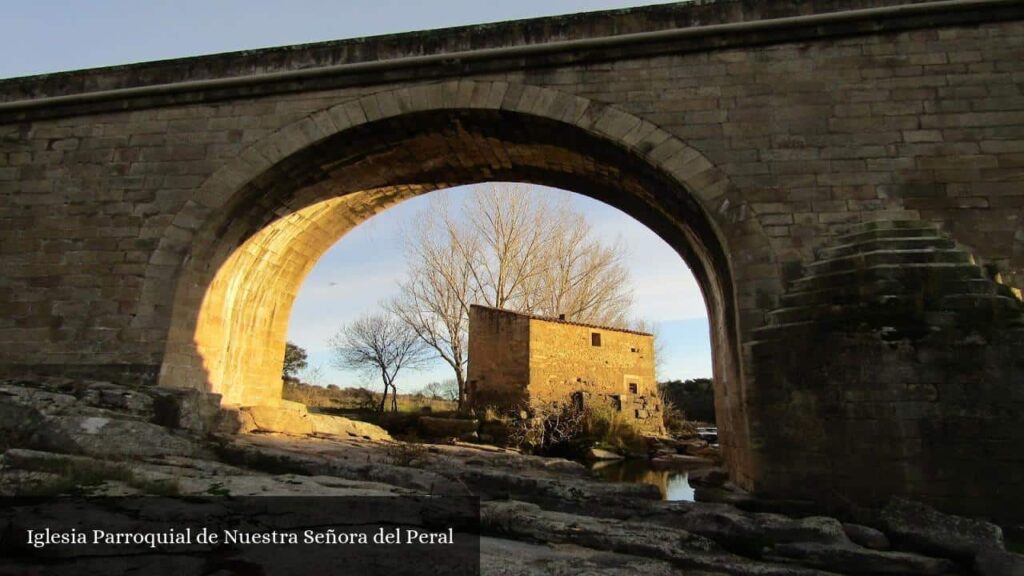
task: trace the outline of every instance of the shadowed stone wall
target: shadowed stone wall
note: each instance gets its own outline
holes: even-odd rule
[[[821,250],[805,276],[791,284],[767,326],[755,331],[755,341],[748,345],[757,369],[750,390],[751,419],[760,429],[752,435],[767,440],[755,451],[771,473],[758,480],[772,494],[828,502],[837,500],[835,485],[845,486],[841,498],[863,505],[883,505],[892,493],[908,493],[944,509],[965,513],[983,512],[1007,521],[1018,520],[1024,507],[1024,453],[1019,449],[1024,401],[1024,306],[1011,290],[987,277],[966,251],[924,223],[900,221],[883,221],[860,225]]]
[[[777,493],[802,467],[795,438],[771,432],[779,417],[799,416],[821,424],[830,418],[816,401],[773,412],[763,398],[777,372],[828,370],[833,385],[886,386],[896,369],[853,377],[831,347],[810,363],[781,364],[751,351],[763,328],[820,258],[817,252],[865,221],[925,221],[978,263],[985,278],[1018,300],[1024,279],[1024,42],[1024,8],[1017,2],[922,3],[886,13],[892,1],[832,1],[798,3],[702,2],[221,55],[0,81],[0,372],[69,373],[211,390],[237,405],[276,402],[284,337],[293,296],[316,258],[354,224],[404,198],[455,184],[504,179],[547,184],[586,194],[626,211],[668,241],[691,266],[708,302],[718,410],[724,453],[737,483],[761,493]],[[985,364],[941,364],[949,378],[999,381],[968,396],[997,404],[1021,385],[996,341],[1011,329],[995,323],[976,356]],[[934,457],[913,462],[924,482],[885,472],[895,492],[930,495]],[[825,476],[834,502],[860,492],[860,480],[840,471]],[[857,437],[850,429],[822,439],[820,449],[838,458]],[[787,342],[790,348],[837,342],[827,327]],[[961,400],[940,394],[935,414],[957,413]],[[930,366],[878,348],[891,366]],[[869,456],[855,450],[849,464],[833,469],[853,470]],[[963,506],[990,512],[980,495]],[[993,461],[1009,462],[1004,453],[993,444]],[[385,63],[381,60],[415,55],[422,59]],[[939,297],[938,312],[958,305]],[[572,45],[544,45],[549,40],[574,40]],[[529,45],[527,52],[490,50]],[[624,36],[659,29],[660,36]],[[978,440],[963,436],[963,451]],[[1019,463],[1004,466],[1019,478]]]
[[[664,434],[663,419],[654,372],[653,336],[644,333],[537,317],[481,306],[472,306],[470,315],[468,380],[471,388],[470,404],[479,411],[492,407],[504,412],[515,411],[531,406],[574,404],[598,408],[610,408],[639,431],[652,434]]]

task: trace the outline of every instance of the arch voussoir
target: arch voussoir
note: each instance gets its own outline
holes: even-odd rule
[[[209,379],[209,386],[233,403],[271,402],[280,389],[278,360],[262,357],[283,344],[291,302],[305,273],[332,242],[328,229],[339,234],[370,214],[408,196],[455,183],[459,180],[394,189],[384,186],[365,199],[345,186],[371,186],[372,182],[386,183],[391,171],[382,169],[386,158],[409,165],[396,167],[404,184],[418,170],[479,170],[481,175],[529,170],[530,182],[545,170],[560,170],[576,179],[588,171],[613,180],[618,166],[606,166],[584,155],[575,165],[571,149],[549,158],[550,151],[578,140],[600,142],[635,162],[646,178],[657,178],[658,193],[643,188],[628,192],[605,192],[604,198],[622,200],[628,193],[643,214],[668,220],[659,230],[676,235],[673,242],[689,245],[679,253],[698,264],[708,306],[714,309],[713,326],[736,331],[735,297],[740,294],[749,302],[749,289],[734,287],[730,245],[738,234],[759,236],[752,244],[769,245],[755,221],[737,222],[716,210],[716,201],[731,194],[730,180],[700,152],[657,125],[608,104],[539,86],[460,79],[384,90],[327,105],[258,140],[208,178],[197,191],[194,202],[181,209],[159,243],[159,262],[153,262],[147,282],[166,284],[167,266],[179,267],[161,384],[189,387],[189,379]],[[445,156],[434,141],[429,164],[401,151],[367,161],[365,172],[337,187],[311,185],[281,197],[266,197],[264,186],[287,188],[290,184],[275,181],[273,171],[312,150],[322,155],[351,138],[367,138],[379,124],[401,126],[411,118],[418,118],[454,111],[459,122],[472,121],[470,111],[481,112],[480,118],[515,118],[512,122],[549,122],[576,135],[528,152],[514,146],[532,145],[483,138],[460,130],[446,146],[479,146]],[[726,386],[735,387],[742,362],[737,332],[716,336],[716,368]],[[241,377],[229,376],[235,365],[252,352],[263,358]],[[341,194],[328,210],[316,206],[331,194]],[[238,339],[229,334],[236,324],[249,332]],[[669,216],[677,210],[696,210],[691,217]],[[680,232],[695,221],[705,222],[700,229]],[[234,342],[230,351],[217,351],[222,342]],[[252,298],[248,307],[231,299]],[[167,295],[166,289],[146,292]]]

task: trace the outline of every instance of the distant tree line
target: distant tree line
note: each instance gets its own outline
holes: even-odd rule
[[[418,393],[423,396],[434,399],[457,402],[459,398],[459,390],[457,381],[454,379],[447,379],[442,381],[433,381],[424,386]]]
[[[683,411],[687,420],[715,423],[715,410],[713,384],[711,379],[705,378],[683,380],[675,380],[659,383],[662,398],[673,403],[677,408]]]

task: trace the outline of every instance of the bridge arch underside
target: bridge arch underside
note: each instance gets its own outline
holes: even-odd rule
[[[711,321],[713,363],[719,394],[737,396],[739,379],[739,339],[729,258],[722,239],[697,199],[683,186],[622,147],[573,126],[525,114],[488,110],[459,110],[416,113],[365,124],[320,141],[284,159],[240,190],[196,233],[178,284],[160,380],[161,385],[202,389],[221,394],[225,405],[273,404],[281,398],[281,366],[291,307],[303,280],[320,256],[356,224],[401,201],[436,189],[488,181],[513,181],[546,185],[577,192],[615,206],[639,220],[675,248],[691,268],[703,292]],[[722,428],[736,432],[722,439],[731,455],[741,454],[732,445],[745,443],[739,403],[729,408],[720,401]]]
[[[514,181],[548,185],[584,194],[630,213],[675,248],[691,268],[703,292],[709,314],[717,415],[725,461],[735,482],[759,495],[836,506],[883,505],[891,494],[923,499],[951,511],[999,516],[1024,505],[1024,458],[1021,454],[1024,366],[1024,323],[1018,300],[1012,300],[938,230],[920,221],[869,223],[827,243],[784,293],[775,296],[752,276],[775,267],[754,252],[752,219],[730,221],[731,213],[709,210],[701,190],[650,164],[639,151],[580,127],[524,113],[484,109],[456,109],[411,113],[360,125],[307,143],[231,193],[196,230],[179,273],[160,379],[162,385],[206,390],[221,394],[226,405],[266,405],[280,402],[283,354],[292,302],[315,261],[354,225],[407,198],[446,187],[489,181]],[[763,327],[747,313],[752,308],[768,320]]]

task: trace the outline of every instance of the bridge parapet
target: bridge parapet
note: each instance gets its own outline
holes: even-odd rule
[[[438,79],[551,66],[591,64],[639,58],[871,34],[1024,18],[1024,7],[1012,0],[811,0],[798,3],[700,0],[633,8],[440,29],[174,59],[0,80],[0,124],[41,118],[226,100],[232,98],[373,85],[385,74],[390,82]]]

